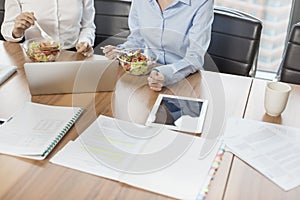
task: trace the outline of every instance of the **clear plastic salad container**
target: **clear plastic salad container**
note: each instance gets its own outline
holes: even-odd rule
[[[149,74],[153,67],[158,66],[156,60],[157,62],[157,57],[148,49],[122,49],[121,51],[120,49],[117,58],[119,61],[124,70],[128,73],[134,75],[144,75]]]
[[[23,47],[28,57],[34,62],[51,62],[55,61],[58,57],[60,53],[61,49],[61,47],[60,43],[55,41],[50,41],[37,39],[33,39],[31,40],[27,40],[23,43]]]

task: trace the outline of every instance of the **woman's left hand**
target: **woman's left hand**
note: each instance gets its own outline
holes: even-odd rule
[[[164,83],[164,78],[163,74],[162,74],[159,72],[155,70],[152,70],[148,78],[148,84],[150,88],[151,89],[155,91],[161,91]]]
[[[89,57],[93,55],[94,51],[93,47],[89,44],[86,42],[81,42],[76,45],[76,49],[78,53],[82,53],[84,56]]]

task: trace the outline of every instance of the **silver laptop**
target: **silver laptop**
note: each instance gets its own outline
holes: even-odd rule
[[[109,91],[113,91],[115,87],[117,80],[118,69],[119,65],[117,60],[91,60],[89,61],[79,61],[57,62],[31,63],[25,63],[24,66],[25,72],[28,82],[31,95],[53,94],[74,93],[85,93],[90,92]]]

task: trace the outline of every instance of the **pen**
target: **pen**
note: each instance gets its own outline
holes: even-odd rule
[[[10,120],[14,118],[12,116],[10,117],[6,120],[6,123],[10,121]]]

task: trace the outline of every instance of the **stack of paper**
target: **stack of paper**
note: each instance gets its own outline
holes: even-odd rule
[[[232,119],[227,122],[225,134],[225,144],[233,153],[259,171],[284,190],[289,190],[299,185],[300,185],[300,159],[299,155],[300,149],[300,130],[296,128],[293,128],[280,125],[248,120],[236,119]]]
[[[133,186],[180,199],[195,199],[207,182],[208,175],[212,164],[219,148],[221,144],[217,143],[210,151],[205,158],[199,159],[199,155],[205,142],[202,138],[172,131],[171,130],[154,128],[142,126],[123,121],[101,116],[90,126],[74,141],[69,143],[49,161],[71,168],[126,183]]]
[[[5,81],[15,72],[16,72],[17,68],[16,66],[6,65],[0,65],[0,85]]]

